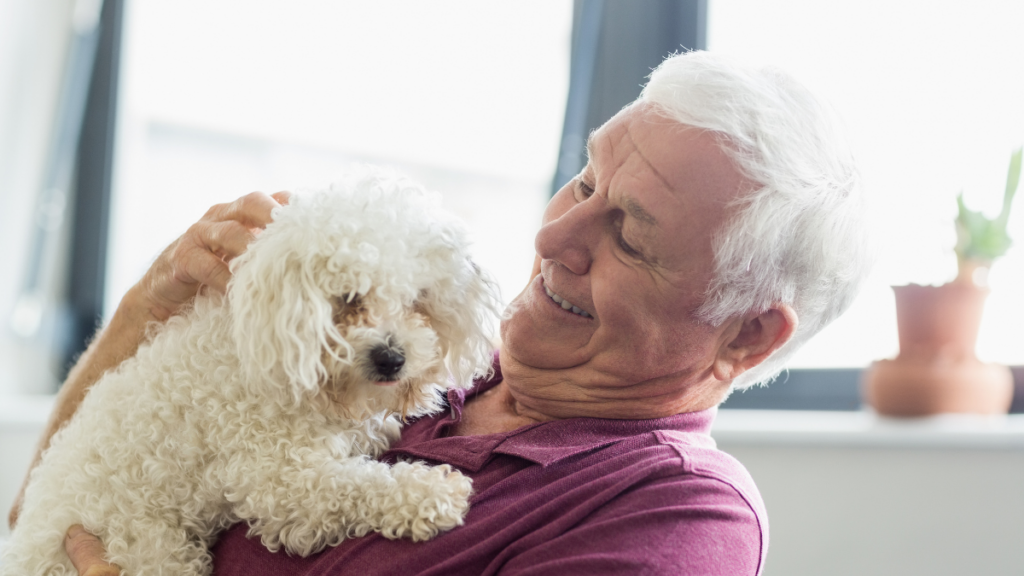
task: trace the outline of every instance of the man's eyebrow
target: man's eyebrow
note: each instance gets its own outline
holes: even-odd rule
[[[656,219],[638,203],[633,199],[626,199],[626,210],[632,217],[646,225],[653,226],[657,223]]]

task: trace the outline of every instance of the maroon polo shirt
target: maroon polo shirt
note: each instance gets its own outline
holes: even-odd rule
[[[237,525],[224,534],[215,548],[215,576],[452,575],[597,575],[602,574],[755,575],[761,572],[768,545],[767,518],[760,495],[745,468],[730,456],[717,450],[709,434],[715,409],[650,420],[570,419],[529,425],[510,432],[479,436],[447,437],[448,430],[460,419],[467,392],[449,391],[450,411],[409,424],[383,460],[410,459],[452,465],[473,479],[474,490],[465,524],[425,542],[387,540],[375,532],[306,558],[270,553],[256,539],[246,539],[246,525]],[[489,389],[501,381],[500,371],[489,381],[480,383],[469,395]]]

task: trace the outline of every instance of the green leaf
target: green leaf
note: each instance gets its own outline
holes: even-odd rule
[[[1008,220],[1012,200],[1017,190],[1021,173],[1022,159],[1022,153],[1024,153],[1024,146],[1012,152],[1010,166],[1008,172],[1006,188],[1004,195],[1003,204],[998,219],[1005,224]]]
[[[1024,147],[1012,152],[1002,209],[996,219],[990,220],[981,213],[968,209],[964,201],[962,192],[957,196],[958,212],[956,222],[957,244],[955,249],[959,259],[965,261],[977,261],[988,263],[1005,254],[1012,242],[1007,233],[1007,226],[1011,203],[1019,185]]]

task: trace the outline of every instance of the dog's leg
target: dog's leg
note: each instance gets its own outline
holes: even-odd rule
[[[446,465],[433,467],[420,463],[401,462],[392,466],[362,457],[335,460],[326,455],[314,464],[308,454],[302,466],[285,466],[272,484],[254,483],[250,492],[234,508],[234,513],[250,523],[250,535],[259,534],[264,545],[274,551],[283,545],[288,552],[305,556],[348,538],[362,536],[374,530],[391,539],[408,537],[415,541],[422,541],[461,524],[467,510],[471,487],[471,480]]]
[[[472,491],[472,480],[447,465],[429,466],[421,462],[400,462],[391,467],[390,474],[397,485],[397,493],[385,493],[392,501],[383,505],[383,516],[379,531],[386,537],[394,539],[408,537],[415,541],[422,541],[432,538],[440,531],[448,530],[461,525],[469,506],[468,501]]]

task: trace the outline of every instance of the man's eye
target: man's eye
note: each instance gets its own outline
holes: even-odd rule
[[[618,242],[621,248],[629,255],[633,257],[640,257],[641,253],[637,250],[633,248],[620,236]]]
[[[584,183],[582,179],[577,178],[575,186],[575,194],[578,202],[586,199],[590,197],[594,193],[594,189],[590,186]]]
[[[630,257],[639,260],[646,260],[643,254],[640,250],[636,249],[626,241],[623,228],[623,224],[620,219],[616,224],[615,230],[616,242],[623,251]]]

